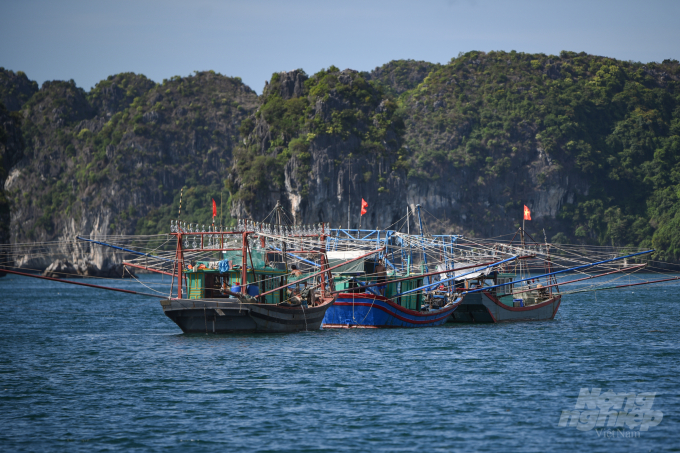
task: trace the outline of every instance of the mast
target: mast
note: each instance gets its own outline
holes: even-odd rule
[[[419,224],[421,239],[423,258],[423,259],[425,266],[426,273],[430,273],[427,264],[426,255],[424,247],[424,238],[420,208],[420,204],[416,204],[418,216]],[[425,284],[429,284],[429,278],[425,276],[425,281],[424,279]]]
[[[177,265],[178,282],[177,291],[177,298],[180,299],[182,298],[182,277],[183,265],[182,236],[182,230],[180,221],[181,217],[181,211],[183,191],[183,186],[180,192],[179,208],[178,212],[177,225],[177,244],[175,260]]]
[[[321,228],[321,235],[319,236],[319,240],[321,244],[320,248],[322,251],[320,258],[321,269],[327,268],[325,259],[327,248],[326,244],[325,227],[324,223],[322,221]],[[322,299],[325,298],[326,292],[325,288],[326,284],[325,279],[325,273],[320,274],[320,283],[321,295]],[[329,284],[330,282],[330,276],[329,278]]]
[[[247,256],[246,258],[247,250],[247,227],[247,220],[244,220],[244,230],[242,234],[242,254],[241,277],[241,293],[245,295],[247,286]]]
[[[350,222],[351,215],[350,213],[351,199],[351,187],[352,183],[351,176],[351,153],[348,159],[349,174],[348,191],[348,227],[347,225],[348,231],[351,227]]]
[[[410,275],[411,266],[412,260],[412,251],[410,238],[409,236],[408,246],[409,244],[409,250],[407,264],[407,275],[411,276]],[[407,233],[410,237],[410,219],[409,216],[410,212],[410,208],[407,204]]]
[[[552,266],[550,254],[550,248],[547,242],[547,236],[543,228],[544,237],[544,241],[546,249],[547,259],[547,271],[548,273],[552,272]],[[559,292],[559,287],[557,287],[557,280],[555,276],[552,276],[547,282],[550,288],[550,297],[553,293],[553,286],[556,286],[556,292]],[[553,283],[554,281],[554,285],[550,285],[552,279]]]
[[[182,231],[180,226],[178,224],[177,244],[176,255],[175,259],[177,264],[177,274],[178,278],[177,295],[177,299],[182,299],[182,295],[183,265],[182,235]]]
[[[279,231],[280,235],[284,238],[282,242],[282,247],[283,257],[285,265],[285,270],[288,274],[288,264],[286,246],[287,248],[285,239],[284,232],[281,222],[281,215],[280,215],[282,207],[279,201],[277,201],[276,212],[277,210],[277,219],[279,227]]]

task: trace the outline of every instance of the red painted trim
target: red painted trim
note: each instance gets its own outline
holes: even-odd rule
[[[494,296],[490,293],[482,290],[482,294],[486,296],[487,298],[500,307],[509,311],[516,311],[520,312],[523,311],[528,311],[543,307],[554,302],[559,296],[554,297],[540,304],[528,306],[529,307],[510,307],[506,305],[501,302]]]
[[[554,311],[551,319],[555,319],[554,318],[560,306],[561,302],[561,296],[556,296],[557,301],[557,305]]]
[[[360,325],[332,324],[323,324],[323,328],[346,328],[344,329],[357,328],[374,329],[381,328],[393,328],[402,327],[400,326],[368,326]]]
[[[493,323],[498,323],[498,322],[494,316],[488,308],[487,309],[487,310],[493,321]]]
[[[457,308],[460,303],[451,306],[445,310],[441,308],[440,312],[445,313],[444,316],[428,320],[412,320],[401,316],[388,310],[384,307],[373,303],[363,302],[340,302],[336,301],[334,305],[345,306],[365,306],[379,309],[402,321],[414,324],[427,324],[439,321],[447,317]],[[419,316],[436,316],[440,313],[433,313],[425,314],[419,313]],[[399,307],[403,310],[403,307]]]
[[[373,299],[382,301],[393,307],[395,309],[413,316],[418,316],[422,317],[428,315],[421,312],[405,308],[397,304],[391,300],[382,296],[372,294],[368,293],[340,293],[337,298],[364,299]],[[460,302],[454,305],[457,306]]]

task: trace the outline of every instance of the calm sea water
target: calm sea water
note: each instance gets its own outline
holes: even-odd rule
[[[124,449],[130,451],[332,451],[345,450],[408,451],[651,451],[680,449],[680,306],[679,283],[566,296],[555,321],[501,325],[469,325],[410,330],[331,330],[275,335],[184,335],[163,313],[157,300],[14,276],[0,278],[0,448],[4,451],[92,451]],[[657,392],[652,408],[663,412],[662,422],[633,438],[558,426],[561,411],[574,409],[580,389],[594,387],[617,392]],[[115,282],[117,286],[141,289],[136,282]],[[160,282],[159,278],[145,277],[148,286]]]

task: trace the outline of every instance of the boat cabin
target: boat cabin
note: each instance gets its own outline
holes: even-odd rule
[[[536,304],[548,299],[551,297],[549,290],[539,283],[534,281],[524,282],[520,284],[513,283],[517,276],[515,273],[506,273],[494,271],[487,274],[472,275],[462,282],[456,284],[459,289],[474,289],[499,285],[505,285],[495,288],[489,290],[501,303],[510,307],[522,307]]]
[[[235,266],[224,272],[220,272],[217,262],[205,262],[199,261],[184,271],[187,281],[189,299],[220,298],[229,298],[233,296],[220,293],[223,283],[229,289],[235,292],[240,292],[241,280],[241,271],[240,266]],[[249,268],[247,274],[247,293],[254,296],[284,285],[285,270],[269,267],[253,269]],[[282,289],[271,294],[264,296],[264,303],[276,304],[287,298]]]
[[[367,285],[378,283],[375,269],[377,264],[375,260],[367,259],[348,264],[333,271],[334,282],[336,290],[342,290],[346,293],[369,293],[383,296],[408,309],[419,311],[422,305],[423,297],[421,292],[395,297],[399,294],[423,286],[423,277],[414,274],[413,279],[397,282],[390,281],[403,278],[391,269],[386,270],[385,285],[362,288]],[[334,264],[333,252],[329,252],[329,261]],[[344,256],[339,259],[352,259]]]

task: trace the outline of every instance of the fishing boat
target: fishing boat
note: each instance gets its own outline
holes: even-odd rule
[[[458,306],[462,298],[449,299],[448,297],[436,298],[427,297],[422,290],[424,275],[415,275],[400,278],[394,270],[383,277],[375,270],[381,261],[367,259],[359,263],[363,270],[350,272],[337,272],[334,276],[337,298],[334,305],[327,311],[323,321],[324,328],[353,328],[430,327],[442,325]],[[329,251],[330,260],[337,255]]]
[[[458,281],[456,291],[465,297],[447,323],[496,323],[553,320],[558,312],[562,299],[559,286],[602,277],[622,272],[635,272],[647,264],[628,265],[627,260],[651,254],[654,249],[570,267],[569,262],[584,262],[582,255],[570,259],[563,257],[556,263],[550,252],[552,246],[547,243],[538,243],[525,232],[522,226],[508,243],[496,243],[484,241],[477,241],[466,245],[518,254],[523,256],[512,263],[506,263],[493,270],[469,274]],[[599,266],[608,266],[609,271],[569,281],[557,282],[557,275],[575,272],[586,272]],[[512,243],[518,235],[521,239],[519,244]],[[618,262],[623,260],[626,265],[622,268]],[[532,242],[526,242],[527,236]],[[539,268],[542,272],[537,276]]]
[[[448,322],[453,323],[491,323],[521,321],[538,321],[554,319],[560,305],[561,299],[554,274],[551,273],[551,263],[549,248],[545,243],[546,258],[536,257],[540,253],[544,253],[544,249],[533,244],[529,248],[525,242],[523,226],[518,232],[522,242],[517,250],[512,249],[508,251],[524,255],[522,259],[502,265],[491,272],[479,272],[468,275],[459,282],[458,291],[466,297]],[[542,284],[540,278],[530,278],[523,287],[516,281],[519,277],[530,276],[530,263],[532,259],[544,267],[546,283]],[[516,234],[507,246],[510,249]],[[502,249],[496,244],[494,249]]]
[[[319,247],[309,251],[320,263],[318,272],[295,280],[295,291],[290,283],[285,252],[268,250],[267,242],[272,240],[282,226],[255,222],[240,221],[236,231],[196,231],[191,226],[173,224],[170,233],[176,237],[177,297],[161,300],[162,311],[186,333],[277,332],[290,332],[319,329],[327,309],[334,303],[336,296],[333,292],[333,282],[325,254],[323,225],[317,233],[303,235],[308,239],[318,242]],[[207,255],[221,258],[210,261],[192,259],[198,255]],[[186,282],[187,290],[183,291],[182,282]]]
[[[480,287],[480,291],[468,293],[464,290],[460,292],[465,295],[462,302],[448,322],[453,323],[493,323],[519,321],[538,321],[554,319],[560,305],[561,297],[560,293],[553,293],[553,286],[545,288],[541,283],[534,282],[527,285],[527,290],[514,291],[513,284],[514,274],[498,272],[494,272],[481,278],[465,280],[469,285],[470,281],[477,281],[470,288]],[[483,289],[486,282],[487,288]]]
[[[332,273],[333,269],[373,255],[380,251],[369,251],[354,259],[331,266],[326,256],[325,245],[328,228],[327,224],[290,226],[268,223],[259,223],[243,219],[232,229],[222,229],[213,225],[208,227],[172,220],[169,238],[174,238],[175,248],[172,257],[168,252],[160,253],[157,246],[154,254],[102,241],[79,237],[78,240],[116,249],[125,254],[139,256],[122,262],[127,267],[171,276],[169,296],[70,281],[58,278],[37,276],[8,269],[9,273],[79,285],[158,298],[164,314],[185,333],[291,332],[320,329],[326,311],[337,299]],[[313,264],[314,270],[303,274],[288,264],[291,257]],[[307,244],[292,253],[286,249],[293,244]],[[304,254],[307,258],[301,258],[298,254]]]
[[[350,259],[370,247],[381,248],[376,258],[367,258],[342,267],[333,273],[337,297],[335,304],[327,311],[323,321],[324,328],[403,328],[432,327],[444,324],[460,303],[463,298],[446,296],[434,298],[425,292],[428,281],[435,273],[427,273],[427,255],[425,251],[425,243],[421,241],[420,253],[416,255],[425,261],[414,267],[413,250],[409,243],[410,235],[404,235],[392,230],[332,229],[328,241],[328,256],[331,262]]]
[[[582,245],[565,246],[525,241],[522,227],[520,243],[469,238],[458,235],[425,235],[418,209],[419,235],[411,235],[407,224],[406,230],[372,230],[330,229],[329,224],[301,225],[283,225],[280,216],[275,224],[242,219],[233,227],[225,228],[172,221],[169,234],[110,237],[108,241],[77,237],[93,246],[106,246],[123,255],[125,267],[169,276],[170,283],[158,282],[165,290],[157,290],[141,281],[152,293],[37,275],[3,266],[6,273],[156,298],[160,303],[163,313],[185,333],[288,332],[326,328],[348,328],[435,327],[446,323],[488,323],[549,320],[555,317],[565,294],[614,289],[680,280],[676,277],[610,286],[620,275],[605,283],[570,291],[560,289],[566,285],[615,274],[630,276],[647,265],[643,258],[655,250],[645,250],[620,256],[617,250],[589,249]],[[11,255],[31,253],[37,248],[48,250],[54,244],[14,244],[6,252]],[[573,272],[582,274],[578,279],[558,282],[555,276]],[[594,274],[592,270],[603,267],[606,272]]]
[[[327,311],[323,321],[323,328],[382,328],[403,327],[410,328],[439,326],[444,324],[464,302],[465,296],[456,291],[455,280],[468,274],[456,276],[455,271],[479,272],[490,269],[518,258],[508,254],[485,255],[467,252],[465,266],[456,266],[456,253],[461,254],[456,242],[462,237],[457,235],[424,235],[419,204],[412,216],[418,220],[419,235],[411,235],[407,221],[407,232],[389,230],[333,229],[327,240],[327,253],[330,261],[342,261],[353,257],[372,247],[383,249],[375,258],[369,258],[335,270],[333,274],[337,297],[335,304]],[[407,208],[407,219],[411,211]],[[438,270],[430,272],[431,267]]]

